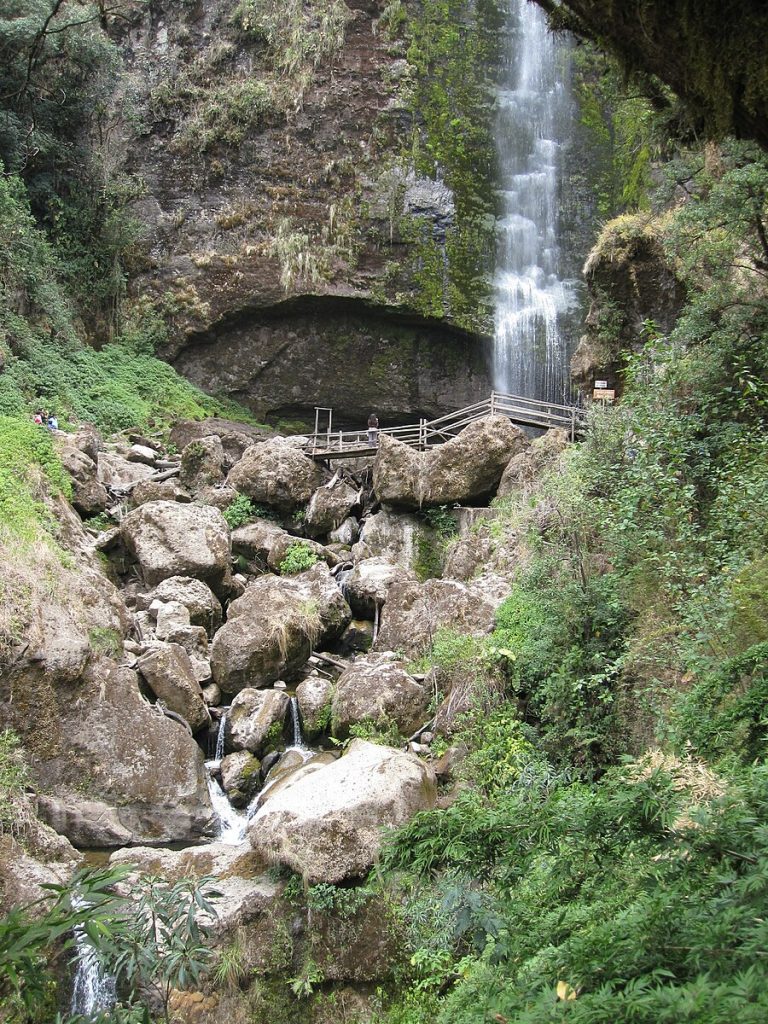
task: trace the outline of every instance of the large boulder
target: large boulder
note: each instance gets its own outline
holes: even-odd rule
[[[173,643],[156,643],[138,661],[138,670],[156,696],[165,706],[188,722],[194,733],[210,723],[210,715],[188,653],[181,645]]]
[[[130,491],[133,486],[153,476],[155,471],[152,467],[141,463],[131,462],[117,452],[101,451],[98,453],[97,468],[98,481],[104,485],[107,489],[118,493]]]
[[[350,609],[340,589],[325,563],[319,562],[308,570],[289,579],[293,582],[299,594],[303,597],[305,609],[312,610],[317,614],[319,621],[319,632],[315,642],[316,646],[338,639],[343,633],[352,616]]]
[[[380,558],[412,571],[420,557],[420,547],[432,543],[432,533],[422,518],[414,515],[398,515],[386,510],[382,510],[364,521],[359,540],[352,548],[352,557],[357,562],[365,559]]]
[[[267,568],[268,559],[273,548],[285,538],[289,536],[277,523],[261,518],[256,519],[233,530],[232,535],[232,553],[255,563],[263,569]]]
[[[155,599],[164,603],[177,602],[184,605],[189,611],[190,623],[195,626],[203,626],[211,637],[220,626],[222,621],[222,612],[221,603],[208,586],[200,580],[185,576],[178,575],[169,577],[163,580],[146,596],[143,607],[148,607]]]
[[[41,671],[37,676],[25,675],[24,689],[19,688],[3,722],[20,732],[30,756],[36,788],[44,797],[44,809],[52,824],[73,841],[98,848],[137,842],[195,841],[203,835],[212,815],[201,749],[183,726],[163,715],[141,696],[136,673],[116,667],[102,657],[88,666],[76,689],[56,685]]]
[[[281,572],[284,560],[289,556],[291,548],[298,544],[312,552],[318,561],[324,562],[327,566],[332,567],[338,565],[341,560],[341,556],[331,549],[311,539],[300,539],[285,532],[281,537],[277,538],[270,550],[267,560],[267,566],[271,572]]]
[[[373,485],[376,495],[381,502],[392,507],[409,509],[448,504],[473,502],[493,494],[509,459],[530,444],[524,433],[503,416],[490,416],[467,425],[458,436],[439,446],[420,452],[387,435],[382,435],[374,467]]]
[[[514,455],[505,468],[498,487],[497,496],[506,497],[516,492],[520,493],[530,489],[537,477],[548,467],[554,463],[570,442],[568,432],[562,428],[552,428],[543,435],[533,440],[528,448]]]
[[[395,584],[390,588],[387,601],[382,614],[381,626],[375,647],[381,651],[394,650],[409,656],[417,656],[427,650],[439,629],[448,628],[462,634],[483,635],[493,628],[496,609],[502,598],[497,592],[489,595],[484,588],[452,580],[431,579],[422,584],[407,583]]]
[[[430,697],[429,692],[409,675],[403,662],[373,657],[365,660],[358,659],[338,677],[332,703],[331,719],[333,736],[347,738],[351,725],[367,721],[384,728],[394,724],[402,735],[409,736],[424,724]]]
[[[228,485],[256,501],[288,513],[308,503],[313,493],[323,481],[324,472],[319,465],[292,446],[278,439],[250,446],[230,472],[227,481]]]
[[[196,494],[204,488],[213,486],[222,482],[226,474],[226,457],[221,440],[217,435],[211,435],[191,442],[183,449],[181,458],[180,481],[183,487]]]
[[[225,735],[225,749],[237,751],[247,751],[259,757],[267,753],[277,745],[282,737],[286,720],[290,707],[290,699],[281,689],[260,690],[252,688],[246,688],[236,695],[227,716]]]
[[[330,483],[322,486],[315,491],[310,500],[304,521],[305,529],[309,536],[316,537],[328,534],[339,527],[347,518],[352,510],[360,503],[359,491],[335,476]]]
[[[240,750],[228,755],[221,760],[221,779],[222,787],[232,805],[239,808],[246,807],[259,788],[260,776],[260,762],[253,754],[246,750]]]
[[[132,487],[128,495],[128,505],[132,509],[148,502],[164,500],[190,504],[193,496],[181,486],[175,477],[163,480],[148,479],[141,481]]]
[[[339,563],[340,556],[328,548],[313,540],[301,539],[289,533],[273,522],[259,518],[234,530],[232,536],[232,548],[235,555],[241,556],[251,563],[256,570],[278,572],[291,547],[299,543],[309,549],[317,558],[332,567]]]
[[[169,441],[178,451],[182,451],[191,442],[215,435],[221,440],[229,467],[239,460],[247,448],[268,436],[268,432],[261,428],[246,424],[219,418],[211,418],[203,421],[195,421],[183,420],[176,423],[170,431]]]
[[[316,739],[323,731],[327,730],[330,724],[330,714],[333,691],[333,684],[329,678],[318,673],[311,673],[296,687],[296,696],[303,735],[306,740]]]
[[[344,577],[342,591],[354,614],[362,618],[374,619],[377,607],[380,611],[386,601],[390,587],[396,583],[417,582],[416,574],[381,557],[360,560]]]
[[[307,572],[295,577],[264,576],[252,582],[243,595],[230,605],[227,621],[214,638],[211,653],[213,678],[225,694],[235,694],[246,687],[266,687],[282,676],[291,678],[307,660],[313,646],[324,639],[340,635],[350,618],[349,609],[325,566],[319,564]]]
[[[433,807],[436,801],[436,787],[431,771],[413,755],[358,739],[353,741],[340,759],[311,771],[300,769],[289,778],[280,790],[262,805],[250,821],[249,838],[254,850],[270,860],[286,865],[300,873],[308,884],[326,883],[335,884],[365,875],[375,861],[380,850],[382,829],[402,824],[419,811]]]
[[[152,587],[171,576],[190,576],[204,581],[218,594],[228,593],[231,583],[230,532],[221,512],[209,506],[186,505],[168,501],[147,502],[128,514],[123,521],[121,527],[123,542],[137,560],[147,583]]]
[[[72,504],[80,514],[87,517],[97,515],[105,510],[109,502],[109,496],[105,486],[98,479],[96,461],[76,444],[74,438],[70,440],[69,435],[64,435],[66,441],[60,446],[59,453],[62,464],[71,477],[72,483]]]

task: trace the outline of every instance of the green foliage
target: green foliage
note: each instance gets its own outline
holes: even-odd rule
[[[213,978],[218,986],[236,990],[247,977],[248,973],[246,966],[246,950],[238,933],[230,944],[220,951],[213,973]]]
[[[677,704],[672,713],[672,730],[680,749],[690,747],[696,754],[713,761],[725,761],[732,766],[739,761],[748,763],[765,760],[768,750],[768,643],[762,642],[702,673],[690,690]]]
[[[434,239],[430,226],[414,217],[401,220],[397,228],[413,251],[407,270],[412,280],[411,299],[425,315],[451,318],[473,330],[489,328],[491,279],[495,249],[494,190],[495,149],[492,105],[488,101],[492,70],[496,66],[501,42],[502,11],[496,0],[469,3],[464,0],[427,0],[412,11],[404,30],[414,85],[404,97],[421,129],[414,130],[408,157],[420,174],[443,178],[452,191],[456,207],[455,222],[448,229],[444,239]]]
[[[238,494],[223,512],[224,519],[231,529],[235,529],[251,521],[256,517],[257,513],[251,499],[247,496],[242,494]]]
[[[240,0],[235,13],[235,20],[244,36],[267,42],[276,71],[294,77],[307,66],[314,67],[332,57],[343,45],[345,25],[350,15],[341,0],[314,0],[310,7],[297,0],[256,2],[252,0]]]
[[[93,627],[89,633],[89,641],[91,648],[95,653],[109,656],[115,658],[119,657],[122,652],[122,638],[119,632],[113,628]]]
[[[352,918],[368,901],[371,896],[367,889],[359,887],[341,887],[326,883],[320,883],[306,887],[305,900],[307,908],[312,913],[344,919]]]
[[[396,721],[383,714],[375,719],[366,718],[351,725],[349,729],[350,738],[360,738],[380,745],[398,747],[402,745],[403,739]]]
[[[419,532],[416,536],[416,557],[414,561],[414,570],[421,581],[440,577],[442,573],[442,563],[450,541],[457,534],[457,524],[446,505],[420,511],[417,515],[428,528],[429,533]]]
[[[67,420],[88,422],[105,432],[170,424],[180,418],[198,419],[231,412],[231,406],[208,396],[182,378],[167,363],[117,344],[108,345],[98,352],[75,344],[63,346],[42,338],[28,336],[18,343],[17,354],[0,379],[0,409],[13,394],[14,413],[25,401],[28,407],[43,404],[56,411],[63,427]]]
[[[488,711],[475,709],[465,716],[458,739],[466,741],[470,752],[462,768],[464,775],[486,793],[507,789],[519,778],[523,770],[536,761],[535,749],[525,735],[514,704],[505,704]]]
[[[319,558],[315,551],[306,542],[298,541],[287,548],[285,556],[279,565],[279,572],[284,575],[292,575],[306,571],[318,562]]]
[[[597,785],[568,784],[546,775],[527,775],[519,784],[487,801],[466,793],[447,811],[418,815],[389,842],[387,865],[411,872],[399,879],[407,894],[404,912],[415,924],[408,931],[414,969],[409,994],[396,1000],[386,1021],[421,1020],[419,1008],[429,1009],[435,1021],[465,1024],[498,1015],[507,1020],[552,1021],[554,1013],[585,1021],[634,1022],[760,1020],[766,1011],[764,968],[752,955],[765,927],[759,910],[766,888],[765,830],[761,823],[768,794],[766,768],[754,768],[728,793],[712,777],[704,788],[697,766],[671,762],[666,767],[645,763],[610,773]],[[469,869],[474,880],[468,889],[463,871]],[[429,878],[437,868],[448,873]]]
[[[309,959],[304,962],[300,971],[295,977],[288,979],[288,983],[293,994],[299,999],[308,998],[313,994],[315,987],[324,981],[324,975],[317,965],[313,960]]]
[[[144,875],[131,882],[131,897],[117,895],[115,885],[125,882],[132,869],[128,866],[99,870],[79,869],[67,885],[48,885],[49,895],[27,911],[15,910],[0,920],[0,1018],[6,1024],[33,1024],[52,1019],[62,961],[75,947],[75,928],[92,947],[105,970],[117,978],[122,1003],[114,1010],[97,1017],[99,1022],[115,1024],[149,1024],[148,1002],[161,1006],[162,1019],[169,1022],[168,999],[172,988],[185,988],[197,983],[213,955],[205,943],[209,927],[199,923],[198,916],[216,914],[210,901],[218,895],[210,886],[210,878],[183,879],[174,883]],[[69,1018],[62,1024],[81,1024],[79,1018]]]
[[[271,84],[261,80],[243,79],[223,82],[219,87],[206,89],[201,99],[184,122],[174,140],[174,148],[185,154],[201,151],[208,151],[222,145],[238,147],[245,138],[269,125],[274,121],[277,110],[275,91]]]
[[[23,796],[29,780],[28,769],[22,752],[19,738],[10,729],[5,729],[0,735],[0,835],[16,831],[22,823],[22,816],[19,812],[18,803]]]
[[[50,433],[44,428],[30,421],[0,414],[0,537],[11,537],[27,541],[37,538],[41,527],[51,528],[51,518],[41,500],[47,490],[71,496],[71,484],[55,452]]]

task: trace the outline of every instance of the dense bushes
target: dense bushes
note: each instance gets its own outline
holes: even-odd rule
[[[546,775],[527,774],[491,803],[467,793],[448,811],[421,814],[403,829],[387,855],[413,905],[414,920],[430,927],[412,930],[411,987],[385,1018],[398,1024],[462,1024],[481,1020],[543,1022],[565,1017],[578,1021],[695,1022],[760,1021],[768,1009],[762,966],[755,963],[755,951],[765,939],[761,907],[768,887],[766,831],[760,824],[768,808],[768,776],[764,768],[750,769],[728,788],[698,764],[656,758],[631,769],[612,770],[598,785],[566,784]],[[431,922],[425,910],[425,885],[432,894],[426,904],[439,916]]]

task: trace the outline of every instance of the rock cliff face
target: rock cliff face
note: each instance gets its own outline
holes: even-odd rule
[[[627,352],[638,351],[647,342],[646,326],[651,325],[664,335],[672,329],[685,301],[685,290],[664,254],[660,226],[650,218],[639,215],[624,215],[608,223],[603,230],[586,263],[584,270],[590,297],[590,307],[585,322],[585,331],[571,360],[571,377],[587,396],[591,396],[594,379],[607,379],[608,387],[620,392],[622,359]]]
[[[313,425],[315,404],[333,408],[336,425],[362,428],[373,408],[385,424],[412,422],[420,416],[433,418],[487,396],[492,387],[480,338],[433,320],[388,314],[386,310],[355,300],[313,298],[280,304],[268,310],[241,311],[234,322],[218,324],[205,333],[191,336],[172,361],[181,373],[205,389],[230,394],[251,408],[259,418],[275,424],[284,421]]]
[[[264,418],[301,418],[313,404],[346,407],[355,418],[377,405],[388,418],[446,412],[487,391],[481,335],[488,322],[482,283],[493,264],[493,217],[483,219],[482,202],[467,200],[445,184],[432,147],[426,160],[410,147],[427,130],[413,112],[415,77],[435,74],[429,49],[435,29],[419,34],[420,5],[399,5],[401,21],[383,0],[329,0],[323,4],[208,0],[192,5],[173,0],[162,0],[110,25],[124,58],[109,156],[133,198],[129,207],[142,228],[130,268],[131,290],[139,311],[156,310],[170,327],[170,341],[162,354],[203,387],[233,393]],[[481,82],[490,70],[478,59],[458,76]],[[467,26],[479,17],[467,2]],[[493,148],[476,158],[491,165]],[[407,9],[417,28],[405,30]]]

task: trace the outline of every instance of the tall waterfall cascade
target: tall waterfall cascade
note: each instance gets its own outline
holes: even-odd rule
[[[568,394],[568,350],[561,326],[561,315],[576,304],[575,282],[560,279],[561,253],[558,244],[559,185],[561,141],[567,137],[573,114],[568,80],[570,59],[568,43],[549,32],[543,10],[527,0],[508,0],[507,26],[509,42],[497,96],[496,132],[499,164],[500,216],[497,226],[497,267],[495,285],[495,331],[493,351],[494,387],[499,391],[552,402],[563,402]]]

